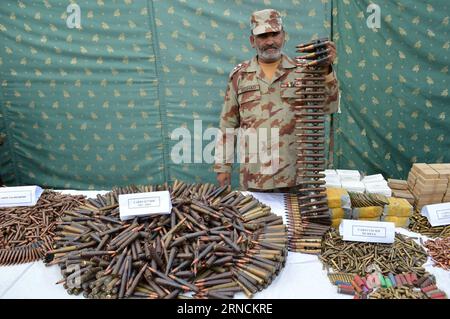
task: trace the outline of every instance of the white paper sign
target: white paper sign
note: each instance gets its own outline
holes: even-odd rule
[[[341,223],[339,229],[340,234],[343,238],[344,241],[373,242],[371,243],[393,243],[395,238],[395,224],[391,222],[366,221],[354,220],[347,220],[343,219]]]
[[[422,208],[421,213],[421,215],[425,216],[433,227],[437,226],[448,225],[450,224],[450,202],[446,202],[448,203],[443,203],[430,205],[426,205]]]
[[[43,192],[42,188],[38,186],[18,186],[14,187],[0,187],[0,207],[9,207],[30,206],[34,206],[37,202]]]
[[[139,193],[129,194],[125,194],[119,195],[119,204],[120,216],[121,220],[127,220],[132,219],[136,217],[142,217],[151,215],[156,214],[171,214],[172,205],[169,191],[158,191],[156,192]]]

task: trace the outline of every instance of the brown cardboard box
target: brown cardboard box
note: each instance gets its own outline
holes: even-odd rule
[[[408,186],[407,181],[403,180],[395,179],[388,179],[388,186],[393,190],[408,190]]]
[[[442,197],[446,192],[447,188],[447,186],[437,184],[431,185],[426,185],[419,182],[417,182],[413,190],[413,192],[419,196],[422,194],[441,194]]]
[[[429,204],[437,204],[442,202],[442,196],[441,198],[431,199],[425,198],[427,199],[421,198],[417,200],[416,198],[415,205],[417,206],[421,206]]]
[[[424,163],[414,163],[411,169],[411,172],[416,173],[417,173],[422,170],[425,170],[430,168],[428,164]]]
[[[431,164],[428,164],[428,166],[436,170],[445,169],[446,169],[446,164],[444,163],[435,163]]]
[[[416,182],[417,177],[411,170],[408,175],[407,182],[408,188],[411,190],[413,190]]]
[[[444,202],[450,202],[450,189],[448,189],[442,200]]]
[[[411,170],[416,176],[421,176],[428,179],[439,178],[439,173],[428,165],[429,164],[413,164],[413,166]]]
[[[424,205],[433,204],[444,202],[450,202],[450,163],[435,163],[431,164],[421,163],[414,163],[409,173],[407,183],[409,189],[415,199],[414,203],[417,209],[421,209]],[[393,196],[399,196],[397,194]]]
[[[449,164],[430,164],[429,166],[438,172],[440,176],[440,178],[446,178],[450,177],[450,169]]]
[[[436,171],[432,169],[428,169],[430,170],[425,170],[417,175],[427,179],[438,179],[439,177],[439,173]]]
[[[446,178],[441,178],[429,179],[419,175],[416,179],[416,186],[418,182],[426,186],[431,185],[445,186],[446,189],[448,185],[448,179]]]
[[[392,190],[392,196],[394,197],[408,199],[414,199],[414,197],[412,193],[407,190]]]
[[[443,170],[439,170],[438,173],[440,174],[440,178],[444,178],[445,179],[446,177],[447,181],[450,177],[450,169],[441,169]]]
[[[433,200],[443,200],[441,199],[445,196],[444,195],[443,193],[433,193],[435,192],[427,193],[420,193],[416,191],[416,189],[415,188],[412,192],[412,193],[416,199]]]

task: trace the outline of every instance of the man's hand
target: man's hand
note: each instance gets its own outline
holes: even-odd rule
[[[331,65],[335,60],[337,55],[336,52],[336,46],[334,42],[330,41],[326,44],[326,50],[327,48],[329,50],[328,55],[328,57]]]
[[[231,174],[229,173],[218,173],[217,176],[217,181],[218,181],[220,186],[229,185],[231,182]]]

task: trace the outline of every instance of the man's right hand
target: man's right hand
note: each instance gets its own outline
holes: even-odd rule
[[[217,181],[218,181],[220,186],[228,185],[231,184],[231,173],[218,173],[217,176]]]

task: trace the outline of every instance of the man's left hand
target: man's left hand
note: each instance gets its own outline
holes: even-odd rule
[[[334,42],[331,41],[326,44],[326,47],[329,51],[328,55],[329,57],[329,63],[332,64],[335,60],[337,55],[336,52],[336,46]]]

